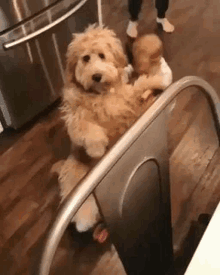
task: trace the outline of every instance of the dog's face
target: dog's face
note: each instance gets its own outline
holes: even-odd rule
[[[91,89],[96,92],[100,93],[106,91],[113,83],[117,81],[118,77],[118,70],[114,63],[114,58],[110,51],[107,51],[103,45],[97,45],[92,45],[90,49],[86,49],[79,57],[76,65],[75,72],[75,76],[77,81],[83,86],[85,90]]]
[[[123,50],[120,40],[117,39],[114,32],[110,30],[101,28],[99,27],[91,26],[82,34],[77,34],[69,46],[67,54],[67,73],[68,81],[75,82],[81,84],[86,91],[91,91],[98,94],[106,92],[119,78],[119,68],[123,68],[128,64],[125,56]]]

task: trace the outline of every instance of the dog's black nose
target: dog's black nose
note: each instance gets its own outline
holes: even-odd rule
[[[102,75],[97,73],[98,74],[94,74],[92,77],[93,80],[97,82],[100,82],[102,77]]]

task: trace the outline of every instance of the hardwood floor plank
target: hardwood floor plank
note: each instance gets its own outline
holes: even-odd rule
[[[181,140],[183,136],[190,126],[195,119],[199,111],[203,108],[206,103],[206,99],[205,99],[203,94],[194,88],[189,88],[184,90],[177,96],[175,100],[169,104],[168,108],[168,121],[167,125],[168,129],[168,146],[170,156],[178,145]],[[172,110],[169,109],[172,108]]]
[[[189,229],[191,221],[196,218],[195,213],[192,208],[193,205],[198,205],[198,209],[203,209],[202,205],[198,200],[204,201],[200,195],[202,185],[201,181],[202,179],[206,180],[207,175],[205,171],[219,146],[214,124],[208,107],[204,105],[178,145],[170,159],[171,186],[172,215],[174,234],[174,243],[179,245],[180,242],[184,237]],[[212,200],[210,196],[208,200]],[[200,191],[196,192],[197,188]]]
[[[20,190],[26,185],[30,182],[34,175],[40,171],[40,169],[49,163],[51,159],[51,155],[46,155],[41,158],[37,159],[29,169],[25,169],[25,167],[17,174],[11,174],[11,175],[0,187],[0,205],[1,205],[3,209],[8,207],[13,200],[14,199],[19,195],[20,195]]]
[[[21,200],[8,215],[8,216],[5,217],[4,222],[3,233],[5,238],[8,239],[14,234],[17,229],[23,225],[32,214],[39,206],[39,205],[34,202],[30,200],[24,199],[25,200]]]
[[[111,252],[105,254],[100,260],[92,272],[91,275],[99,275],[103,274],[103,270],[104,270],[106,275],[116,274],[121,275],[126,275],[126,273],[123,266],[115,249],[113,247]]]
[[[31,247],[35,245],[35,244],[43,235],[46,231],[48,227],[48,226],[51,222],[53,215],[51,209],[47,209],[42,215],[36,223],[30,228],[25,236],[25,238],[21,240],[20,241],[11,251],[11,255],[13,256],[17,263],[19,263],[23,257],[25,257],[28,251]]]

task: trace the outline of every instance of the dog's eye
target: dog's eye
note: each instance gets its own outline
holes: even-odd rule
[[[88,62],[90,60],[90,56],[89,55],[85,55],[84,57],[83,55],[83,60],[84,62]]]
[[[103,53],[99,53],[99,57],[102,59],[105,59],[105,55]]]

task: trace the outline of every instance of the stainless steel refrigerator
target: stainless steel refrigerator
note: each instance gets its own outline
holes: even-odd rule
[[[4,127],[11,127],[17,129],[44,110],[60,97],[64,79],[65,61],[65,54],[68,45],[74,32],[81,32],[90,23],[97,22],[97,7],[96,0],[1,0],[0,9],[0,121]]]

